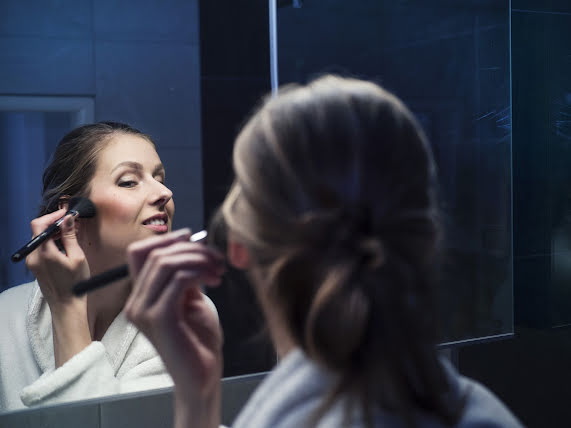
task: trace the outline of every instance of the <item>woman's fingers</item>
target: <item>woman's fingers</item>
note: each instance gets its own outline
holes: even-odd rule
[[[149,255],[147,261],[137,276],[135,281],[130,299],[134,310],[143,311],[154,303],[163,292],[165,288],[176,286],[170,283],[178,272],[183,271],[191,272],[195,275],[197,287],[203,284],[213,286],[218,284],[225,269],[219,258],[212,255],[212,251],[202,245],[188,242],[178,242],[168,247],[154,249]]]
[[[170,246],[174,243],[179,242],[189,241],[191,232],[187,227],[174,232],[159,236],[137,241],[129,245],[127,252],[127,259],[129,267],[129,271],[134,283],[129,300],[128,298],[126,309],[133,310],[141,304],[144,297],[148,293],[147,289],[153,285],[152,281],[148,281],[148,276],[150,268],[150,263],[145,264],[151,251]]]
[[[222,332],[217,315],[212,310],[208,303],[205,303],[205,297],[198,288],[187,288],[184,294],[180,300],[180,304],[176,306],[178,318],[185,321],[181,323],[185,328],[184,330],[186,335],[194,335],[194,340],[200,339],[201,343],[209,349],[221,348],[222,344]]]
[[[65,209],[61,209],[45,215],[34,219],[30,223],[32,231],[33,236],[37,236],[60,218],[65,215],[66,211]]]
[[[204,384],[217,363],[222,343],[222,333],[216,316],[205,299],[199,287],[203,277],[198,271],[178,270],[171,278],[169,284],[151,305],[143,311],[138,313],[133,321],[160,346],[160,350],[170,368],[182,372],[191,371],[200,385]]]
[[[73,267],[85,262],[85,255],[78,242],[75,225],[76,217],[69,215],[60,226],[61,234],[60,238],[67,257],[72,265]]]
[[[194,280],[188,283],[198,287],[204,284],[214,286],[219,284],[221,275],[225,272],[224,258],[222,254],[215,250],[200,244],[189,242],[190,230],[175,232],[175,233],[137,242],[130,246],[128,252],[128,258],[132,275],[134,279],[133,289],[126,308],[133,315],[146,312],[156,303],[169,287],[177,287],[176,283],[180,281],[180,275],[185,275],[188,282],[191,275]]]
[[[61,253],[53,238],[61,238],[60,232],[56,232],[53,236],[44,242],[27,256],[26,261],[26,265],[36,274],[35,270],[46,265],[46,262],[55,261],[58,263],[65,263],[66,255]],[[32,220],[30,224],[32,230],[32,234],[34,237],[39,235],[63,216],[64,216],[66,212],[65,208],[60,210],[50,213]]]
[[[43,243],[26,257],[26,264],[33,273],[37,279],[43,294],[52,310],[62,305],[75,304],[79,301],[74,297],[71,291],[73,283],[89,277],[89,266],[82,250],[77,240],[75,229],[75,218],[69,214],[59,226],[59,231]],[[62,209],[35,219],[30,223],[34,237],[39,235],[66,214],[66,209]],[[61,245],[56,245],[56,239],[60,241]]]
[[[223,268],[217,260],[212,258],[207,252],[202,249],[200,244],[184,243],[176,243],[170,247],[153,250],[150,255],[146,263],[138,276],[136,285],[133,289],[141,305],[147,306],[153,303],[172,278],[179,271],[193,271],[202,283],[209,285],[216,285],[219,277],[223,272]]]
[[[133,276],[137,275],[143,266],[149,253],[154,249],[166,247],[176,242],[185,241],[189,241],[191,234],[191,230],[187,228],[185,228],[166,234],[142,240],[132,243],[128,248],[128,256],[129,270]]]
[[[128,257],[133,285],[131,294],[125,306],[126,317],[146,335],[158,351],[177,384],[177,388],[190,388],[192,396],[203,396],[202,392],[216,390],[222,369],[221,361],[222,334],[217,316],[203,294],[201,288],[204,284],[213,286],[219,284],[225,269],[223,254],[202,244],[190,242],[190,230],[186,230],[134,243],[128,248]]]
[[[179,268],[192,267],[192,264],[183,264],[184,260],[177,259],[176,262],[169,258],[178,254],[202,254],[202,256],[191,257],[187,262],[206,263],[218,263],[223,266],[224,256],[220,253],[213,249],[197,243],[190,243],[190,229],[181,229],[181,230],[168,234],[139,241],[134,243],[129,246],[127,256],[129,264],[129,270],[133,278],[136,278],[140,284],[133,289],[132,296],[155,294],[148,291],[148,287],[153,286],[155,278],[151,275],[157,275],[161,268],[160,263],[164,264],[165,269],[169,267],[173,269]],[[164,281],[166,272],[163,272],[163,277],[158,279]],[[205,256],[207,259],[200,258]],[[148,279],[152,276],[152,280]]]

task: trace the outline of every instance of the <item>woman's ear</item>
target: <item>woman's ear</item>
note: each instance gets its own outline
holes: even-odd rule
[[[66,211],[69,210],[69,203],[70,199],[69,196],[65,195],[59,198],[58,203],[58,209],[66,208]],[[74,222],[75,226],[75,232],[77,236],[79,232],[79,219],[76,218],[76,221]]]
[[[249,250],[242,244],[228,236],[227,247],[227,255],[229,263],[234,267],[238,269],[246,269],[250,268],[251,264],[251,259]]]
[[[69,200],[70,200],[69,196],[60,196],[58,200],[58,210],[64,208],[67,210],[69,209]]]

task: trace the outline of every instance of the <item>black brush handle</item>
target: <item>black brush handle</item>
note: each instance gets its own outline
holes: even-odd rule
[[[25,259],[27,255],[31,253],[35,249],[53,235],[60,230],[61,221],[58,220],[58,222],[50,225],[48,228],[38,235],[36,236],[25,245],[15,252],[11,257],[11,261],[15,263]]]
[[[81,197],[71,198],[69,203],[70,209],[61,217],[49,226],[48,228],[38,235],[34,237],[26,244],[14,253],[11,257],[11,261],[15,263],[22,260],[44,242],[53,235],[59,232],[61,225],[68,215],[78,216],[80,218],[90,218],[96,216],[96,209],[94,203],[87,198]]]
[[[83,281],[77,282],[72,288],[73,295],[80,296],[90,291],[104,286],[125,277],[129,275],[128,265],[126,264],[109,270]],[[203,230],[193,234],[190,238],[190,242],[202,242],[206,240],[207,236],[207,232]]]
[[[129,275],[128,266],[127,264],[111,269],[100,274],[83,281],[81,281],[75,284],[72,289],[74,295],[80,296],[88,292],[104,286],[112,282],[116,281]]]

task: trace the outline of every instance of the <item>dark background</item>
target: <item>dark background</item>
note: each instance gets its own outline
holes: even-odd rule
[[[569,233],[569,186],[571,179],[571,5],[567,0],[552,1],[512,0],[511,20],[513,136],[513,187],[514,291],[515,339],[460,348],[458,358],[461,371],[484,382],[509,404],[529,427],[568,427],[571,423],[571,364],[571,332],[569,325],[571,314],[571,289]]]
[[[307,0],[303,2],[278,2],[277,33],[279,83],[304,82],[325,72],[373,79],[401,97],[415,113],[432,141],[439,168],[443,209],[446,226],[445,274],[440,288],[442,333],[441,342],[450,346],[460,341],[511,336],[513,331],[510,87],[509,3],[505,0],[470,2],[380,1],[364,0],[359,2]],[[201,61],[205,218],[209,218],[224,196],[232,177],[230,159],[233,138],[261,95],[267,93],[269,82],[269,16],[266,1],[248,3],[227,3],[227,14],[219,14],[219,4],[201,3]],[[255,347],[244,339],[244,332],[256,333],[259,328],[258,315],[245,280],[230,274],[231,285],[209,292],[221,310],[222,323],[231,326],[226,341],[227,353],[234,356],[225,368],[228,375],[245,373],[273,362],[266,352],[249,354]],[[245,306],[250,317],[231,313],[236,309],[240,312]]]
[[[511,218],[511,163],[509,37],[509,9],[507,0],[493,0],[476,2],[454,1],[427,2],[423,0],[391,1],[362,0],[357,2],[305,0],[300,8],[283,6],[278,13],[278,54],[280,83],[303,82],[327,71],[374,80],[399,96],[417,116],[433,146],[439,171],[440,194],[445,230],[444,273],[440,291],[442,329],[441,342],[447,343],[476,338],[513,333]]]
[[[567,1],[515,0],[511,2],[475,1],[460,2],[444,1],[425,2],[427,28],[404,25],[397,18],[388,26],[403,37],[422,36],[422,31],[437,38],[439,33],[445,41],[433,48],[431,57],[421,48],[409,57],[409,73],[379,80],[404,98],[417,113],[424,113],[414,103],[416,95],[442,88],[450,90],[456,85],[465,101],[460,113],[452,107],[446,117],[454,129],[457,121],[469,122],[488,113],[471,131],[485,143],[512,130],[510,163],[513,197],[506,196],[513,207],[512,251],[514,337],[509,339],[460,346],[452,351],[461,372],[483,382],[505,401],[528,427],[566,427],[570,425],[571,341],[568,325],[571,314],[568,230],[569,189],[571,156],[569,152],[571,109],[571,6]],[[229,50],[242,52],[249,62],[240,66],[234,65],[236,81],[227,92],[241,108],[228,112],[222,105],[217,111],[237,126],[234,130],[226,129],[227,135],[234,134],[250,106],[244,99],[255,100],[269,82],[255,85],[256,75],[265,80],[269,71],[269,47],[255,45],[267,37],[266,17],[255,26],[248,17],[266,10],[266,1],[253,2],[248,5],[227,2],[230,13],[226,18],[217,15],[215,6],[205,6],[212,11],[207,17],[202,6],[201,21],[228,24],[227,32],[214,38],[225,41]],[[321,19],[315,20],[314,28],[293,28],[289,30],[301,38],[289,62],[283,63],[288,52],[279,33],[280,61],[280,79],[303,81],[315,71],[312,61],[318,62],[322,51],[327,51],[338,62],[337,50],[347,49],[347,45],[338,41],[354,38],[354,28],[349,28],[342,17],[337,18],[343,30],[331,36],[338,44],[328,44],[324,37],[316,47],[314,38],[322,31]],[[480,98],[474,95],[474,79],[453,70],[466,62],[465,72],[475,74],[475,45],[466,42],[475,35],[474,14],[480,15],[480,68],[489,68],[480,82]],[[490,162],[492,169],[505,168],[505,147],[498,152],[485,151],[483,161]],[[210,182],[223,183],[230,178],[222,166],[217,173],[209,167]],[[474,193],[458,194],[458,208],[474,207]],[[443,28],[429,22],[436,12],[449,17],[450,28]],[[296,12],[291,1],[281,1],[278,17]],[[377,7],[395,8],[409,6],[415,2],[378,2]],[[328,70],[365,76],[370,69],[349,70],[342,67],[334,67]],[[510,86],[508,69],[512,78],[512,117],[505,97]],[[358,54],[377,47],[373,41],[359,48]],[[260,62],[252,60],[252,43],[259,51]],[[502,67],[501,80],[494,80],[495,71],[492,67]],[[215,126],[216,119],[211,119],[213,136],[222,131]],[[380,62],[377,54],[370,61],[377,61],[380,70],[388,66]],[[334,8],[322,7],[323,15],[335,13]],[[447,38],[452,29],[465,36]],[[350,9],[353,2],[333,2]],[[452,134],[447,137],[463,139],[467,134]],[[497,190],[489,193],[498,201],[501,194]],[[251,70],[252,64],[259,64],[259,74]],[[392,55],[385,61],[393,64],[396,56]],[[203,37],[200,46],[208,46],[208,40]],[[463,155],[469,160],[474,151],[469,151]],[[304,54],[303,60],[296,61],[294,56]],[[461,88],[463,78],[470,87]],[[301,6],[309,8],[312,2],[307,1]],[[387,36],[387,28],[377,30]],[[416,86],[419,90],[415,93],[408,89]],[[311,37],[302,38],[305,30]],[[465,18],[456,21],[458,13]],[[418,86],[418,80],[427,86]]]

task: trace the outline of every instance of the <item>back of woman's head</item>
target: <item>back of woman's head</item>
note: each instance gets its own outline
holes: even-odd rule
[[[224,206],[224,215],[229,228],[249,249],[262,281],[261,290],[274,304],[297,343],[313,358],[341,375],[337,392],[346,392],[366,404],[372,401],[403,413],[411,409],[422,409],[435,413],[447,422],[455,419],[438,398],[446,389],[446,383],[436,357],[431,274],[434,265],[439,235],[434,195],[435,169],[430,149],[419,126],[411,113],[396,97],[371,82],[327,76],[302,87],[287,87],[276,97],[268,100],[244,127],[236,142],[234,152],[235,184]]]
[[[58,203],[61,197],[71,198],[77,196],[87,196],[89,192],[89,185],[96,171],[99,154],[110,140],[117,133],[122,133],[136,135],[141,137],[152,143],[150,137],[135,128],[123,123],[107,121],[84,125],[76,128],[65,135],[58,144],[55,151],[43,173],[43,179],[42,200],[39,211],[39,216],[58,210]]]

